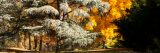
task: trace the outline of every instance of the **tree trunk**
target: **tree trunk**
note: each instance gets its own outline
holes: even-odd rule
[[[26,44],[25,46],[26,42],[26,37],[27,33],[25,33],[24,38],[24,49],[26,49]]]
[[[37,51],[37,36],[34,36],[34,40],[35,46],[35,51]]]
[[[29,37],[29,50],[31,50],[31,35],[29,33],[28,37],[29,35],[28,39]]]
[[[39,49],[40,52],[42,49],[42,37],[44,36],[40,36],[40,40]]]
[[[20,32],[19,32],[18,36],[19,34],[18,39],[18,47],[20,48],[24,48],[24,33]]]

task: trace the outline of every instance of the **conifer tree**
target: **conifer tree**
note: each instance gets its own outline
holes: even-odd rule
[[[49,34],[55,32],[56,35],[55,35],[60,42],[57,43],[58,46],[58,44],[63,45],[67,45],[80,47],[84,47],[89,45],[93,43],[96,38],[99,34],[98,32],[93,32],[85,30],[83,28],[84,25],[87,20],[88,18],[89,20],[91,10],[96,7],[100,13],[98,14],[100,15],[104,15],[108,10],[110,5],[106,2],[104,2],[101,0],[53,0],[51,3],[55,5],[50,5],[49,0],[0,0],[0,35],[4,35],[9,36],[17,35],[21,36],[23,34],[21,34],[22,32],[29,33],[29,35],[40,36],[45,34]],[[19,38],[20,41],[23,38]]]

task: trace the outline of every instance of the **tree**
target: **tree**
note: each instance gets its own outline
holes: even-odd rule
[[[90,12],[92,12],[88,23],[87,23],[85,28],[88,30],[99,32],[100,32],[103,40],[98,39],[97,41],[99,41],[98,44],[99,42],[104,44],[101,45],[105,47],[102,48],[106,47],[104,48],[113,48],[118,47],[120,46],[121,48],[121,44],[119,44],[119,41],[123,41],[123,39],[122,34],[117,31],[119,28],[114,22],[115,20],[120,21],[118,20],[124,19],[122,18],[129,14],[128,9],[129,11],[132,7],[132,0],[102,0],[109,3],[110,4],[110,8],[107,10],[106,11],[108,12],[103,15],[99,16],[99,14],[100,14],[98,9],[96,8],[92,8],[94,9]]]
[[[53,0],[53,2],[51,3],[56,4],[52,6],[46,4],[50,4],[46,2],[48,1],[40,0],[4,0],[0,0],[0,22],[1,23],[0,28],[0,34],[4,36],[11,35],[9,36],[18,35],[21,37],[22,33],[21,35],[22,32],[28,33],[29,37],[31,36],[29,35],[40,36],[46,34],[50,34],[54,32],[55,32],[55,36],[56,36],[58,40],[57,43],[57,49],[59,46],[66,45],[64,46],[68,45],[73,46],[77,45],[77,47],[80,46],[80,47],[87,46],[93,43],[96,38],[99,34],[100,33],[95,32],[87,31],[82,28],[87,20],[88,18],[89,20],[90,15],[89,13],[94,7],[97,8],[100,13],[99,15],[104,15],[104,13],[108,12],[106,11],[109,7],[109,4],[100,0]],[[58,7],[52,7],[56,5]],[[21,40],[22,40],[22,38],[18,38]],[[22,36],[23,38],[25,37],[23,36]]]

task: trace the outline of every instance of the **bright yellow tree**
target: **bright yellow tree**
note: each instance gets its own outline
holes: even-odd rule
[[[109,2],[110,6],[110,8],[108,12],[107,13],[106,12],[107,16],[102,16],[96,15],[99,13],[97,9],[97,8],[92,9],[92,14],[89,20],[90,22],[86,24],[85,29],[94,31],[101,32],[101,36],[102,35],[104,39],[103,39],[105,42],[105,46],[107,46],[109,48],[114,47],[117,42],[119,42],[116,40],[122,40],[122,38],[116,38],[117,36],[121,37],[121,35],[117,32],[115,31],[119,28],[113,23],[114,20],[118,20],[122,19],[122,16],[124,16],[128,14],[129,13],[125,11],[128,9],[130,10],[132,4],[132,0],[102,0],[105,2]]]

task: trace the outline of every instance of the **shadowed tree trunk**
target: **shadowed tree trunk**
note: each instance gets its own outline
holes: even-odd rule
[[[42,37],[44,36],[40,36],[40,40],[39,49],[40,52],[42,49]]]
[[[35,49],[34,47],[35,51],[37,51],[36,47],[37,49],[37,36],[34,36],[34,37]]]
[[[26,41],[27,37],[26,39],[27,35],[26,37],[27,33],[25,33],[24,38],[24,49],[26,49]]]
[[[29,39],[29,50],[31,50],[31,34],[27,35],[30,37],[28,37]]]

